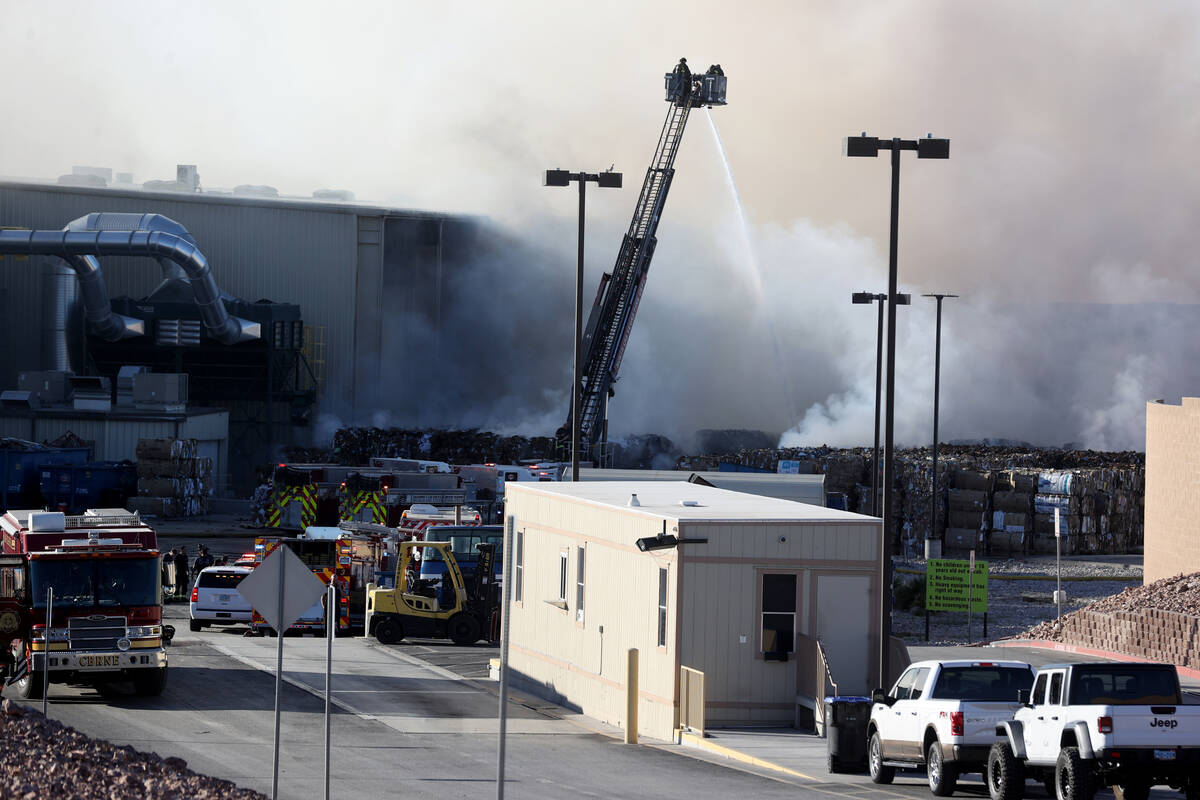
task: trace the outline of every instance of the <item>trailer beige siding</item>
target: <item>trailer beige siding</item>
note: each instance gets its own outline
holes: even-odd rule
[[[863,693],[875,679],[870,665],[877,663],[879,519],[686,483],[621,483],[509,484],[506,511],[520,536],[520,598],[510,610],[510,674],[518,685],[613,725],[625,726],[626,659],[629,648],[639,649],[639,730],[643,735],[669,739],[678,725],[680,665],[705,672],[706,723],[791,724],[796,717],[797,696],[812,688],[798,682],[801,665],[794,659],[775,661],[762,656],[762,576],[777,573],[796,576],[795,631],[798,636],[823,636],[831,646],[830,659],[843,692]],[[635,542],[664,532],[686,542],[674,548],[641,552]],[[667,572],[664,644],[659,644],[659,569]],[[576,592],[579,547],[585,551],[583,610],[580,616]],[[566,557],[566,596],[560,598],[563,553]],[[642,505],[626,505],[635,491]]]

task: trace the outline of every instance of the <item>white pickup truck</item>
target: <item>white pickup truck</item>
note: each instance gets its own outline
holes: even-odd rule
[[[1033,683],[1033,669],[1026,663],[1014,661],[963,661],[924,661],[911,664],[886,695],[880,688],[872,696],[872,709],[868,727],[868,766],[871,778],[878,785],[892,782],[897,768],[926,769],[931,792],[939,797],[953,794],[959,774],[984,771],[990,747],[997,741],[997,725],[1010,719],[1018,707],[1018,691],[1028,691]]]
[[[992,800],[1021,800],[1027,777],[1041,781],[1056,800],[1090,800],[1100,787],[1112,786],[1118,800],[1146,800],[1151,787],[1164,784],[1183,792],[1188,800],[1200,800],[1200,706],[1183,705],[1177,673],[1173,665],[1103,662],[1043,666],[1038,671],[1032,694],[1021,694],[1021,706],[1012,719],[997,727],[1002,738],[990,751],[985,777]]]

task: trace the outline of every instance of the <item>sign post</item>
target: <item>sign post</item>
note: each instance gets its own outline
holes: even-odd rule
[[[1057,574],[1056,589],[1054,597],[1057,608],[1057,623],[1061,628],[1062,620],[1062,604],[1063,594],[1061,588],[1061,540],[1060,517],[1060,509],[1055,506],[1054,513],[1054,527],[1056,542],[1056,568]]]
[[[973,575],[975,567],[975,551],[972,549],[969,554],[968,583],[968,597],[972,597],[973,593]],[[972,644],[972,614],[971,603],[968,603],[967,643]]]
[[[273,757],[272,800],[278,799],[279,755],[281,719],[281,697],[284,632],[309,608],[320,599],[327,586],[287,546],[281,545],[276,547],[251,573],[238,584],[238,591],[270,625],[278,639],[277,650]]]

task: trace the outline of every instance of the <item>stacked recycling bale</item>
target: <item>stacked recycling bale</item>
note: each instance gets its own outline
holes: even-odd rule
[[[164,517],[196,516],[208,513],[210,498],[213,492],[213,459],[197,455],[197,439],[140,439],[136,448],[138,481],[138,497],[130,502],[135,510]]]
[[[989,518],[991,531],[989,535],[990,555],[994,557],[1016,557],[1031,551],[1031,535],[1033,528],[1033,499],[1036,493],[1036,474],[1023,470],[1008,470],[997,473],[992,498],[992,509]]]
[[[994,484],[992,473],[959,468],[950,474],[950,487],[947,491],[948,526],[944,532],[943,555],[961,555],[971,550],[984,551],[987,545],[990,527],[991,491]]]
[[[946,527],[944,533],[944,554],[960,554],[974,549],[981,554],[988,546],[990,526],[989,497],[995,481],[991,472],[956,467],[948,475]]]

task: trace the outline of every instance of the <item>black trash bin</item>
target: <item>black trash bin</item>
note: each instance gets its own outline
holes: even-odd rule
[[[826,712],[825,719],[829,773],[864,772],[867,768],[867,730],[872,704],[870,698],[858,696],[825,697]]]

